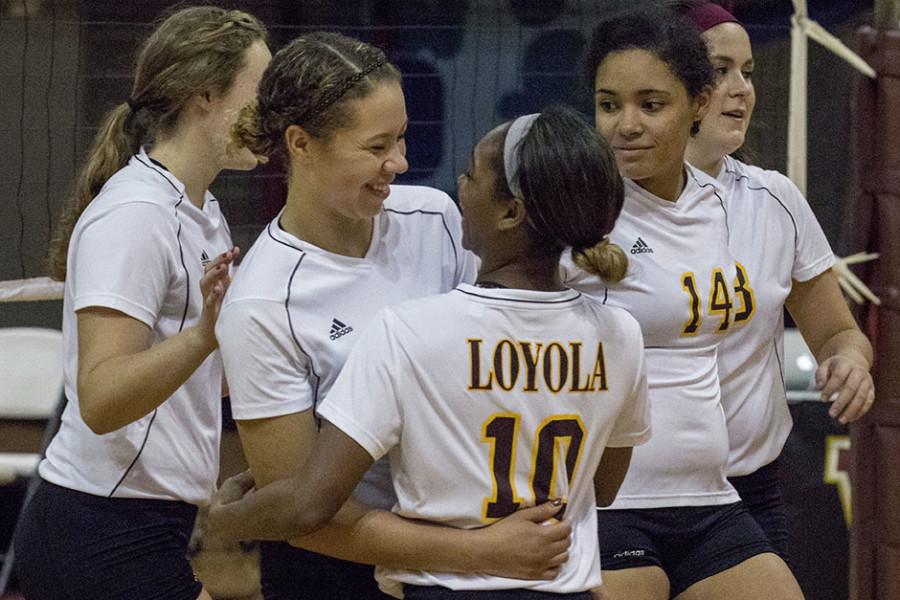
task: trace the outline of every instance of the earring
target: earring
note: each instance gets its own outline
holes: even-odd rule
[[[698,134],[700,130],[700,121],[698,120],[693,122],[691,127],[690,132],[691,137],[696,137]]]

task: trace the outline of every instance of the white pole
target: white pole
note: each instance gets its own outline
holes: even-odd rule
[[[806,195],[807,153],[807,82],[808,54],[807,37],[803,26],[807,16],[806,0],[793,0],[795,13],[792,17],[791,42],[791,59],[789,105],[787,152],[787,175],[799,189],[802,194]]]

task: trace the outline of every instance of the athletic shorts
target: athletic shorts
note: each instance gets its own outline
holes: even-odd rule
[[[474,591],[469,590],[457,591],[438,586],[421,586],[404,584],[404,600],[550,600],[554,599],[579,600],[592,600],[591,592],[572,593],[564,594],[521,589]]]
[[[771,543],[776,553],[790,565],[788,554],[788,523],[786,506],[779,478],[781,460],[779,458],[749,475],[729,478],[729,482],[736,488],[746,509],[757,522]]]
[[[15,570],[24,596],[30,600],[196,600],[203,587],[194,576],[186,554],[196,515],[196,506],[177,501],[109,498],[84,493],[42,481],[25,510],[15,537]]]
[[[601,553],[601,566],[604,571],[651,566],[658,566],[666,572],[670,583],[670,596],[674,598],[693,584],[732,567],[756,555],[775,551],[763,532],[741,503],[716,506],[613,510],[598,510],[598,529]]]
[[[264,600],[389,600],[393,598],[380,591],[374,577],[374,566],[341,560],[294,547],[284,542],[262,542],[260,546],[261,552],[261,583]]]

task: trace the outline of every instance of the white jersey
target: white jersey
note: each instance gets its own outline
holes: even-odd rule
[[[783,306],[792,286],[792,280],[807,281],[831,268],[835,261],[831,248],[807,201],[789,179],[778,172],[764,170],[727,157],[717,179],[726,189],[727,220],[730,232],[730,248],[739,261],[742,277],[750,283],[754,314],[751,322],[726,338],[719,350],[719,373],[730,441],[729,476],[747,475],[778,458],[793,423],[787,405],[783,377]]]
[[[584,591],[601,584],[593,478],[606,446],[633,446],[647,440],[650,432],[640,328],[626,312],[602,305],[573,290],[554,292],[480,288],[462,284],[449,294],[412,301],[385,310],[360,338],[343,371],[317,412],[364,447],[376,460],[388,454],[398,499],[394,512],[402,516],[467,529],[481,527],[518,509],[557,497],[567,499],[565,515],[573,527],[569,561],[552,581],[527,581],[487,576],[381,569],[378,577],[411,584],[474,590],[522,588],[559,593]]]
[[[741,323],[742,292],[735,292],[735,261],[729,252],[722,190],[715,180],[687,165],[686,186],[675,203],[654,196],[630,180],[625,178],[625,204],[609,238],[629,255],[628,273],[623,281],[612,286],[572,265],[570,256],[566,254],[567,283],[609,304],[627,309],[640,322],[646,346],[646,361],[654,431],[651,441],[634,452],[627,476],[611,509],[620,509],[715,505],[738,502],[738,494],[725,478],[729,444],[717,372],[716,349],[722,340]]]
[[[282,230],[277,217],[267,226],[244,259],[228,291],[215,329],[224,360],[234,419],[243,420],[277,417],[312,409],[330,389],[356,341],[381,308],[413,298],[447,292],[461,282],[475,280],[474,256],[462,249],[460,212],[445,193],[429,188],[414,186],[392,186],[390,195],[375,218],[370,248],[362,259],[327,252]],[[374,466],[356,493],[360,500],[372,506],[388,508],[394,504],[387,462]]]
[[[90,307],[112,308],[148,325],[152,344],[156,344],[199,322],[203,304],[199,284],[207,260],[231,248],[231,237],[217,201],[208,193],[202,210],[191,203],[185,194],[184,185],[142,151],[108,180],[77,221],[69,245],[63,312],[65,392],[68,401],[63,414],[61,426],[38,470],[44,479],[64,487],[96,495],[123,498],[149,498],[179,500],[199,505],[209,503],[218,476],[221,415],[222,365],[218,352],[213,352],[173,395],[147,416],[105,435],[94,434],[81,419],[77,390],[78,338],[76,311]]]

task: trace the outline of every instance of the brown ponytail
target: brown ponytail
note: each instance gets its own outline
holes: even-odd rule
[[[110,177],[125,165],[128,160],[137,150],[137,143],[133,135],[126,131],[126,122],[129,117],[130,108],[127,103],[122,103],[107,114],[94,140],[89,156],[76,181],[74,194],[63,207],[57,222],[54,234],[50,241],[49,252],[49,272],[51,277],[61,282],[66,277],[68,243],[76,221],[80,215]]]

